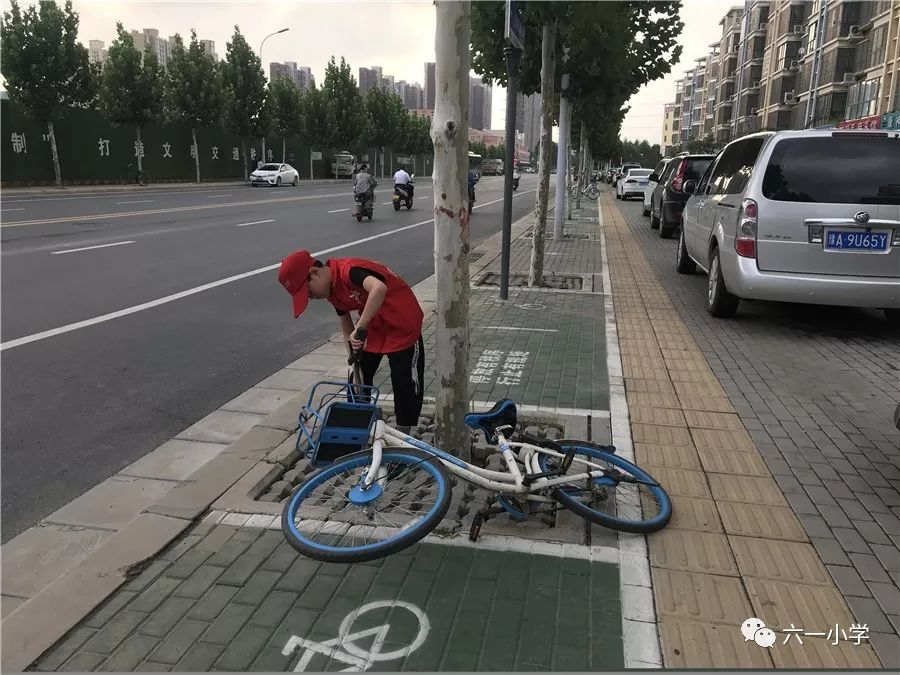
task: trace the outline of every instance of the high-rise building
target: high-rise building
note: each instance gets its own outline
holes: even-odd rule
[[[524,98],[524,121],[522,131],[524,135],[524,143],[529,152],[534,152],[540,141],[541,129],[541,116],[542,98],[540,93],[536,93]]]
[[[215,60],[219,60],[215,47],[215,42],[212,40],[208,40],[203,39],[199,40],[200,44],[208,54],[212,55]]]
[[[662,138],[660,146],[661,155],[666,156],[669,149],[673,147],[674,132],[675,114],[676,104],[673,102],[664,105],[664,117],[662,134]]]
[[[93,64],[103,64],[106,62],[108,55],[104,42],[100,40],[89,40],[89,62]]]
[[[372,87],[380,86],[381,77],[380,68],[377,70],[369,68],[361,67],[359,69],[359,91],[364,97]]]
[[[483,101],[482,108],[482,118],[484,127],[489,127],[492,123],[492,88],[490,83],[482,84],[482,97]]]
[[[470,77],[469,120],[469,124],[470,128],[481,130],[485,129],[484,107],[484,94],[485,88],[480,77]],[[487,125],[489,126],[491,120],[487,119]]]
[[[435,62],[426,62],[424,69],[424,81],[425,103],[425,108],[433,110],[435,105]]]
[[[314,85],[314,79],[310,68],[305,66],[297,66],[296,62],[287,61],[283,63],[274,62],[270,63],[270,80],[274,80],[279,77],[283,77],[292,81],[300,91],[306,91]]]
[[[525,116],[525,97],[522,93],[518,93],[516,97],[516,104],[515,127],[516,131],[523,131]]]

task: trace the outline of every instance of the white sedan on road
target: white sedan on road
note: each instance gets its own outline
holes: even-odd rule
[[[652,169],[634,168],[628,170],[626,174],[616,184],[617,198],[625,200],[635,196],[643,198],[644,192],[648,184],[648,177],[652,173]]]
[[[285,164],[267,163],[259,167],[250,174],[249,184],[254,187],[260,185],[280,187],[282,185],[288,184],[296,186],[299,182],[299,174],[292,166]]]

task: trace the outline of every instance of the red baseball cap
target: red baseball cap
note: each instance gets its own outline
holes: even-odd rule
[[[308,278],[310,270],[314,267],[315,261],[308,250],[300,250],[292,253],[282,261],[278,275],[278,280],[292,296],[294,317],[297,318],[307,307],[309,298],[308,291]]]

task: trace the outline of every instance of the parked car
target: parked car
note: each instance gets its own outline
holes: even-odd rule
[[[299,173],[291,166],[287,164],[266,163],[259,167],[250,174],[249,181],[251,186],[255,187],[259,185],[273,186],[277,187],[288,184],[296,186],[299,182]]]
[[[651,198],[650,211],[650,223],[652,229],[658,229],[660,238],[669,238],[681,224],[682,212],[689,195],[682,189],[688,180],[698,181],[715,157],[714,155],[694,155],[683,153],[678,155],[667,165],[663,174],[653,173],[648,179],[658,183]]]
[[[684,210],[684,224],[677,248],[676,267],[680,273],[691,273],[697,266],[708,273],[707,309],[714,317],[734,316],[741,299],[750,299],[880,308],[891,322],[900,323],[900,131],[803,130],[759,133],[738,139],[726,146],[700,180],[686,180],[684,190],[692,194]]]
[[[617,187],[618,181],[622,179],[627,173],[631,169],[643,168],[639,164],[633,163],[626,163],[620,168],[616,174],[612,183],[613,187]]]
[[[620,167],[613,167],[607,172],[606,177],[606,182],[611,186],[616,176],[621,169]]]
[[[625,175],[618,182],[616,195],[617,199],[626,200],[636,196],[642,197],[648,182],[648,178],[653,169],[637,168],[635,169],[629,169]]]
[[[650,208],[652,195],[658,183],[658,182],[651,180],[654,174],[658,177],[663,174],[667,165],[672,161],[671,158],[665,158],[661,160],[648,178],[648,183],[645,189],[643,203],[643,208],[642,215],[646,217],[650,216],[651,209]]]

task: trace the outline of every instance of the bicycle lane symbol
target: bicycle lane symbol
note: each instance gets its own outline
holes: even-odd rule
[[[292,672],[304,672],[316,653],[349,665],[340,672],[366,671],[376,662],[389,661],[405,657],[420,647],[425,641],[430,630],[430,623],[424,612],[413,604],[401,601],[386,600],[368,603],[351,612],[342,620],[337,637],[323,642],[319,642],[292,635],[281,652],[286,656],[302,649],[302,653]],[[408,646],[390,651],[381,651],[391,627],[390,623],[358,631],[352,631],[353,625],[361,615],[374,610],[395,607],[404,609],[414,615],[418,623],[418,630],[416,636]],[[361,640],[371,641],[371,647],[367,650],[356,643]]]

